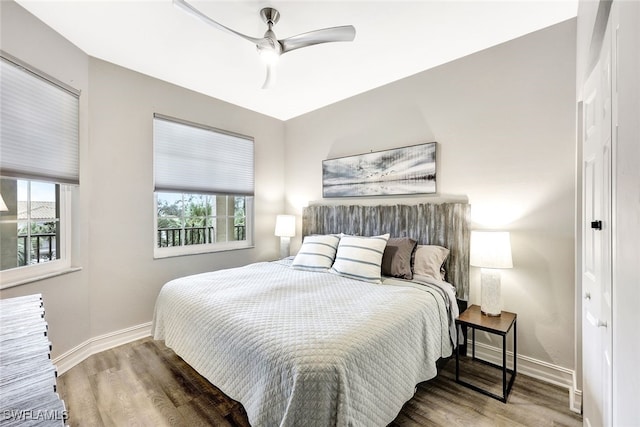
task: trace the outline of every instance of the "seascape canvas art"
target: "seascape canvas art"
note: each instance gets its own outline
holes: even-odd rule
[[[384,195],[430,194],[436,192],[436,141],[412,146],[333,159],[323,161],[323,197],[379,196]]]

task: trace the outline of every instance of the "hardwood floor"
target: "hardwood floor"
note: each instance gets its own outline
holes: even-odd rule
[[[196,372],[163,343],[146,338],[92,356],[59,377],[58,388],[69,412],[68,426],[74,426],[249,426],[246,414],[241,404],[230,399]],[[518,374],[507,405],[454,383],[455,359],[444,361],[440,374],[434,379],[420,384],[414,397],[407,403],[390,427],[429,426],[582,426],[582,417],[569,411],[569,398],[567,390]],[[464,368],[477,381],[486,385],[500,383],[493,371],[466,361]]]

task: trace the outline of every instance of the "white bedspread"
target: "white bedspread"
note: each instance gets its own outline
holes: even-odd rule
[[[243,404],[252,426],[385,426],[395,418],[405,402],[413,396],[416,384],[436,376],[435,361],[452,353],[447,304],[441,293],[424,285],[415,287],[392,285],[376,285],[345,278],[333,274],[292,270],[283,262],[251,264],[245,267],[196,275],[173,280],[163,287],[157,300],[152,329],[153,338],[162,340],[196,370],[229,396]]]

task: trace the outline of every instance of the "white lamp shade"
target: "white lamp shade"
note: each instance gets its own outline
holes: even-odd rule
[[[296,226],[295,221],[295,215],[277,215],[276,222],[275,232],[275,236],[284,237],[295,237],[295,230]]]
[[[502,269],[503,268],[513,268],[512,260],[510,238],[509,232],[495,231],[471,231],[471,238],[470,264],[477,267]]]

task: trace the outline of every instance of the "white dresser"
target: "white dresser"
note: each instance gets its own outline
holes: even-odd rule
[[[66,409],[56,390],[56,381],[57,373],[50,356],[51,346],[48,336],[48,326],[45,320],[45,312],[41,294],[0,300],[0,427],[19,426],[64,426],[67,415]]]

